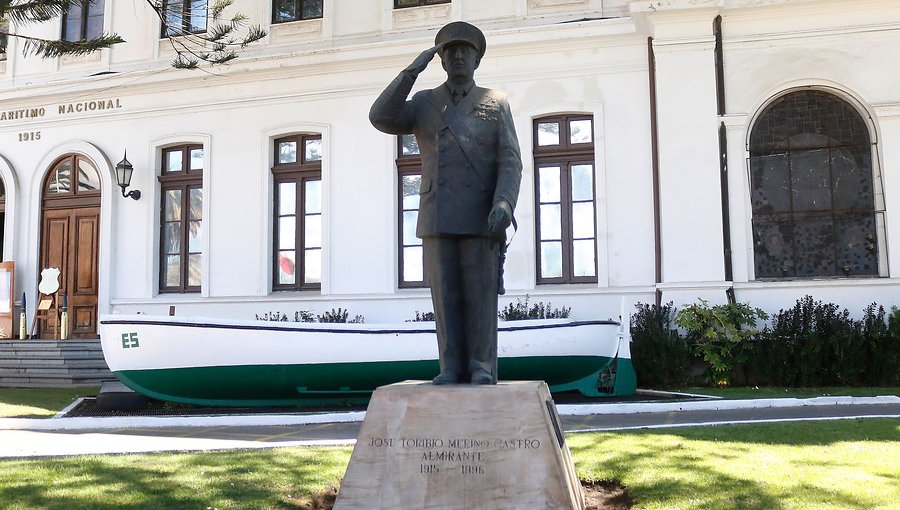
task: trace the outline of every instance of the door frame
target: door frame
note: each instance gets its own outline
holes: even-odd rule
[[[99,276],[98,254],[99,234],[99,217],[100,209],[99,205],[91,207],[45,208],[42,224],[45,228],[64,223],[64,238],[65,246],[54,249],[52,243],[52,232],[47,232],[48,237],[42,238],[41,260],[55,252],[62,259],[58,268],[62,271],[59,280],[61,289],[65,289],[68,300],[69,328],[69,338],[95,338],[99,316],[97,307]],[[79,324],[83,310],[87,306],[94,308],[90,313],[92,317],[93,329],[79,331]],[[80,292],[78,286],[81,281],[81,269],[91,263],[90,289],[86,292]],[[87,247],[91,254],[84,258],[78,257],[83,248],[82,226],[85,219],[92,232],[89,238]],[[38,332],[41,338],[48,338],[46,334],[49,322],[39,323]],[[53,267],[45,260],[40,266],[42,273],[46,267]],[[64,299],[61,295],[57,294],[57,299]]]
[[[114,167],[105,153],[93,144],[83,141],[71,141],[56,146],[45,154],[32,177],[28,194],[32,199],[29,209],[29,224],[33,226],[27,235],[27,251],[24,258],[27,262],[26,267],[21,267],[22,289],[28,295],[36,295],[40,271],[43,207],[43,186],[48,172],[57,160],[69,154],[78,154],[88,159],[97,169],[101,182],[100,216],[98,254],[98,302],[97,307],[98,317],[111,311],[111,288],[114,265],[110,258],[112,242],[112,220],[114,209],[118,208],[118,201],[114,201],[116,185],[114,175]],[[34,314],[33,306],[29,306],[29,322]]]

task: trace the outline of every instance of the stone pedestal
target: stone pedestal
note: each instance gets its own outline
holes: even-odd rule
[[[470,510],[501,510],[524,509],[583,510],[583,495],[548,387],[544,382],[502,382],[495,386],[452,385],[443,387],[417,381],[400,383],[378,388],[372,398],[334,508],[338,510],[395,510],[399,509]]]

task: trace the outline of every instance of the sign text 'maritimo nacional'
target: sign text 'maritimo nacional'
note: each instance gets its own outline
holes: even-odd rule
[[[102,99],[65,103],[61,103],[51,107],[16,108],[14,109],[0,110],[0,122],[41,118],[46,116],[48,112],[56,112],[57,115],[62,116],[81,113],[95,113],[103,111],[120,109],[122,106],[121,99],[117,98]]]

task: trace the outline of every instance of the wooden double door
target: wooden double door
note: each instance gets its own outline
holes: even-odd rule
[[[97,338],[97,333],[99,272],[98,269],[100,213],[100,206],[59,209],[44,209],[42,217],[41,262],[40,269],[55,267],[60,269],[59,306],[63,305],[63,295],[67,296],[69,331],[69,338]],[[46,338],[52,335],[52,324],[42,320],[39,324],[40,338]]]

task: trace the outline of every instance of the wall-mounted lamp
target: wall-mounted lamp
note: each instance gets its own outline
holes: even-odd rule
[[[127,151],[126,151],[122,161],[117,164],[115,169],[116,171],[117,184],[121,187],[123,197],[130,197],[136,200],[140,199],[142,193],[138,190],[133,190],[127,193],[125,191],[130,185],[133,172],[133,166],[127,159]]]

